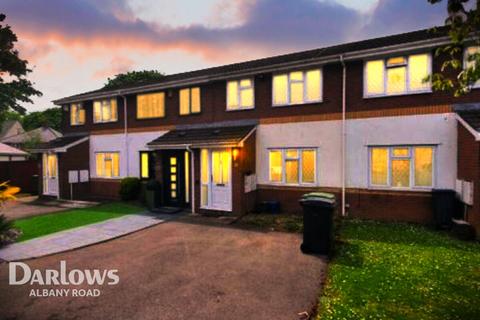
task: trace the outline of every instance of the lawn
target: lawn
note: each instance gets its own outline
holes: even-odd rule
[[[244,216],[239,220],[234,223],[238,226],[249,227],[272,231],[295,232],[303,232],[303,216],[299,215],[279,214],[249,214]]]
[[[82,226],[114,218],[129,214],[140,212],[146,210],[139,206],[119,202],[115,202],[86,208],[69,210],[27,218],[14,221],[14,226],[22,231],[22,234],[17,241],[23,241],[49,234],[64,230]]]
[[[480,319],[480,244],[463,242],[452,238],[446,234],[433,231],[420,226],[404,224],[391,224],[351,220],[344,221],[340,231],[341,242],[329,267],[328,277],[324,292],[320,299],[317,319],[462,319],[468,320]]]

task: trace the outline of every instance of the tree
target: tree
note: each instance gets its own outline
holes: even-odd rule
[[[0,13],[0,113],[11,110],[24,114],[26,109],[18,103],[32,103],[31,96],[42,96],[41,92],[33,88],[33,84],[25,76],[32,71],[28,67],[28,61],[20,58],[17,51],[14,47],[15,42],[17,42],[18,38],[8,25],[2,24],[6,17],[4,14]],[[10,81],[7,81],[7,76]]]
[[[43,111],[37,111],[28,113],[22,117],[21,121],[22,125],[26,131],[32,130],[42,126],[47,126],[52,128],[56,130],[60,130],[62,117],[62,112],[60,108],[54,107],[55,108],[50,108]]]
[[[448,17],[445,21],[447,31],[451,43],[436,50],[436,56],[442,55],[446,55],[447,59],[442,65],[441,72],[433,74],[426,81],[432,81],[432,86],[434,90],[452,92],[455,97],[463,95],[469,92],[474,84],[480,79],[480,50],[476,51],[468,52],[466,59],[467,63],[464,67],[463,58],[463,50],[466,43],[475,47],[480,46],[480,39],[479,35],[480,25],[480,17],[479,10],[480,0],[448,0],[447,7]],[[443,2],[443,0],[428,0],[431,4],[435,4]],[[449,77],[448,74],[459,74],[456,78]],[[471,9],[467,9],[466,6],[471,6]]]
[[[157,81],[162,79],[166,75],[156,70],[144,70],[142,71],[131,71],[124,73],[115,75],[113,78],[108,78],[104,86],[105,89],[115,89],[131,85],[140,85]]]

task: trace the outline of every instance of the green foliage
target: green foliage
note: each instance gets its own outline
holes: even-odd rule
[[[454,239],[447,234],[432,231],[418,225],[385,223],[353,220],[345,220],[340,231],[340,241],[336,255],[330,263],[328,277],[324,292],[320,299],[317,319],[427,319],[477,319],[480,312],[478,294],[480,287],[480,244],[464,242]]]
[[[448,0],[448,17],[445,21],[451,43],[436,50],[436,56],[444,55],[448,58],[443,64],[440,72],[429,77],[424,81],[431,81],[433,90],[451,92],[456,97],[461,96],[471,91],[472,87],[480,78],[480,52],[469,55],[466,60],[474,63],[464,69],[462,52],[466,42],[473,42],[473,46],[479,46],[480,42],[478,30],[480,30],[480,11],[474,7],[470,10],[465,10],[465,5],[474,2],[469,0]],[[427,0],[433,4],[442,2],[444,0]],[[449,76],[456,73],[457,77]]]
[[[6,17],[4,14],[0,13],[0,113],[4,111],[11,110],[16,111],[23,115],[27,110],[18,103],[32,103],[31,96],[42,96],[41,92],[33,88],[33,84],[24,77],[31,71],[28,67],[28,61],[19,58],[18,51],[13,47],[18,40],[18,38],[8,25],[2,24]],[[12,80],[7,82],[7,78]]]
[[[16,120],[21,121],[22,117],[22,116],[20,113],[8,110],[4,110],[3,112],[0,112],[0,125],[6,121],[12,120]]]
[[[23,232],[18,241],[23,241],[49,234],[61,231],[107,220],[129,214],[137,213],[143,211],[143,207],[117,202],[115,203],[104,204],[88,208],[75,209],[22,219],[16,220],[13,225]]]
[[[121,199],[125,201],[136,200],[141,190],[141,182],[139,178],[133,177],[126,177],[121,180],[120,188],[119,192]]]
[[[132,71],[122,74],[118,74],[112,78],[108,78],[104,86],[105,89],[114,89],[132,85],[140,85],[154,82],[162,79],[166,75],[156,70],[144,70],[142,71]]]
[[[37,111],[29,113],[22,117],[21,121],[22,125],[26,131],[32,130],[42,126],[47,126],[52,128],[56,130],[60,130],[61,126],[62,117],[62,113],[61,108],[55,107],[54,108],[50,108],[43,111]]]
[[[1,214],[0,217],[0,235],[4,234],[13,228],[13,222],[9,220],[4,216],[6,215]]]

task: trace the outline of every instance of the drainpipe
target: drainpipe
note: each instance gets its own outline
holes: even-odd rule
[[[190,162],[191,170],[191,177],[192,175],[191,184],[191,208],[192,214],[195,214],[195,179],[194,160],[195,160],[193,151],[190,147],[190,145],[186,145],[186,149],[191,155],[191,164]]]
[[[343,55],[340,55],[340,61],[342,65],[343,72],[342,73],[342,121],[341,154],[342,161],[341,178],[341,193],[342,191],[341,198],[341,202],[342,208],[341,213],[343,217],[346,216],[346,155],[346,75],[347,77],[346,70],[346,66]]]
[[[128,126],[127,107],[127,99],[125,95],[120,95],[123,99],[124,122],[124,144],[126,156],[125,158],[126,162],[126,175],[128,178],[129,174],[129,153],[128,134]]]

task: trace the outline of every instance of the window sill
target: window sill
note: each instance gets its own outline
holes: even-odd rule
[[[156,117],[146,117],[142,118],[136,117],[135,120],[138,121],[150,120],[161,119],[166,118],[166,116],[160,116]]]
[[[271,182],[267,182],[267,183],[263,185],[274,186],[296,187],[304,187],[306,188],[317,187],[319,186],[315,183],[294,184],[292,183],[281,183]]]
[[[227,107],[225,111],[228,112],[236,112],[243,111],[254,110],[255,108],[255,106],[251,107],[245,108],[232,109],[228,109]]]
[[[200,112],[194,112],[186,114],[179,114],[179,117],[183,117],[194,116],[198,116],[202,114],[201,110]]]
[[[274,108],[291,107],[302,106],[306,106],[310,105],[319,104],[324,102],[323,99],[322,100],[314,101],[309,101],[301,103],[289,104],[273,104],[272,102],[272,107]]]
[[[388,187],[374,186],[370,186],[366,189],[374,191],[389,191],[408,192],[422,192],[426,193],[431,192],[435,188],[433,187],[410,187],[402,188]]]
[[[96,122],[94,120],[93,124],[101,124],[114,123],[118,122],[118,118],[117,120],[106,121],[102,121]]]
[[[80,123],[82,124],[70,124],[71,127],[77,127],[85,125],[85,123]]]
[[[390,94],[370,95],[366,95],[364,92],[363,99],[373,99],[384,98],[397,97],[413,95],[428,94],[430,94],[434,92],[430,89],[431,90],[419,91],[410,92],[394,94]]]

